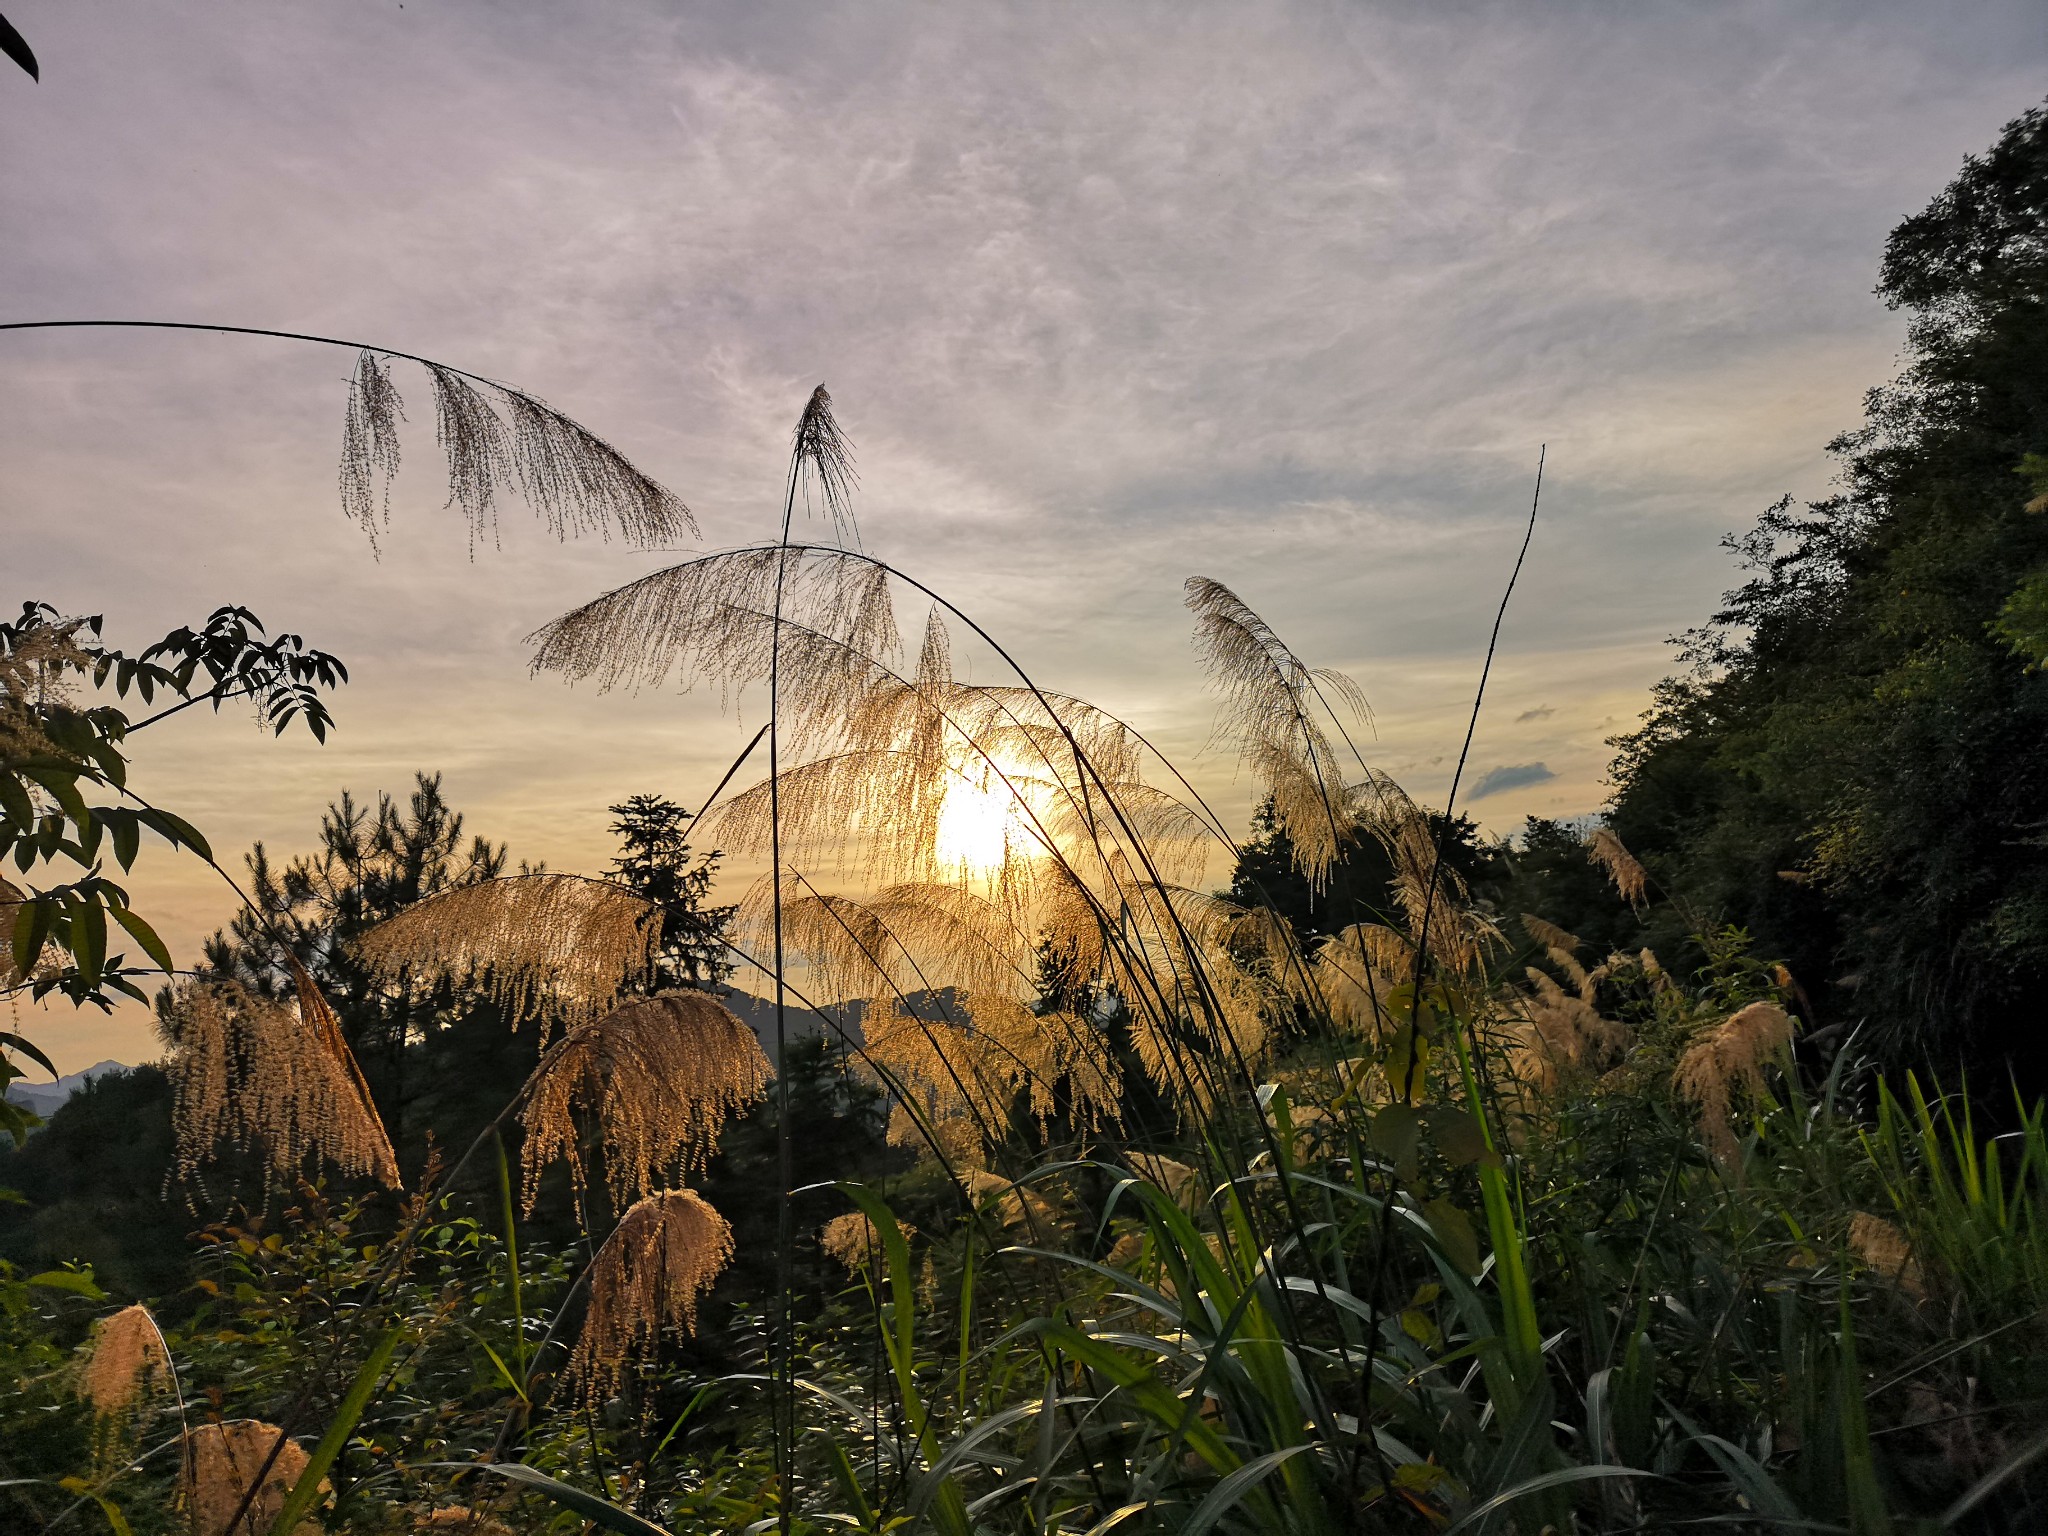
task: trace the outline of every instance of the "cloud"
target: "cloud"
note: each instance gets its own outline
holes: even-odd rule
[[[1550,718],[1556,713],[1554,706],[1546,705],[1526,710],[1515,717],[1514,723],[1519,724]]]
[[[1555,779],[1558,775],[1541,762],[1496,767],[1485,774],[1473,791],[1471,798],[1480,799],[1511,790],[1527,787]]]
[[[126,314],[207,318],[359,338],[518,382],[597,431],[690,502],[714,547],[772,535],[790,425],[822,378],[859,450],[862,538],[983,622],[1036,678],[1141,724],[1242,827],[1250,799],[1208,734],[1179,582],[1193,572],[1224,578],[1305,657],[1360,676],[1379,724],[1360,747],[1423,801],[1442,803],[1497,598],[1519,542],[1538,443],[1550,444],[1542,516],[1493,671],[1502,699],[1542,697],[1558,803],[1595,803],[1610,724],[1635,718],[1669,659],[1662,639],[1709,614],[1731,578],[1718,539],[1785,493],[1824,494],[1834,469],[1822,450],[1893,364],[1902,323],[1868,291],[1884,234],[2035,98],[2048,54],[2035,0],[1841,5],[1445,7],[1296,0],[1096,8],[1089,26],[993,0],[814,8],[800,28],[742,0],[552,6],[196,7],[27,1],[47,79],[0,92],[9,317]],[[148,733],[136,774],[222,847],[306,848],[334,791],[404,790],[414,768],[440,769],[474,829],[563,870],[603,867],[607,803],[648,788],[694,803],[760,722],[721,719],[715,692],[604,695],[528,679],[521,637],[565,608],[677,558],[591,543],[558,548],[509,505],[503,545],[471,550],[442,501],[421,374],[402,364],[413,429],[381,565],[336,507],[334,455],[349,354],[244,338],[59,332],[0,339],[9,593],[107,617],[117,643],[135,644],[236,601],[349,661],[333,744],[254,739],[195,711]],[[148,871],[131,891],[185,956],[230,913],[199,879]],[[99,1040],[58,1056],[68,1070],[119,1052]]]

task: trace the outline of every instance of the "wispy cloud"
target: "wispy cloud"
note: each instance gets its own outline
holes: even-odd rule
[[[1556,713],[1555,708],[1549,705],[1544,705],[1526,710],[1517,715],[1514,723],[1521,724],[1550,718]]]
[[[1361,675],[1380,719],[1374,762],[1413,764],[1412,790],[1440,798],[1541,441],[1550,443],[1545,512],[1495,669],[1513,698],[1550,700],[1541,748],[1561,803],[1597,803],[1608,718],[1628,721],[1669,659],[1661,638],[1698,620],[1729,581],[1718,539],[1785,491],[1820,493],[1832,470],[1821,451],[1892,362],[1899,324],[1869,293],[1882,236],[2037,95],[2048,53],[2035,0],[1840,5],[1441,7],[1293,0],[1098,7],[1087,18],[971,0],[813,9],[802,26],[739,0],[693,5],[215,8],[15,1],[45,66],[43,84],[0,91],[8,315],[139,314],[357,335],[521,383],[594,428],[684,495],[717,545],[769,530],[789,426],[812,386],[828,381],[861,457],[863,537],[969,608],[1050,684],[1099,698],[1189,757],[1207,733],[1178,584],[1197,570],[1227,579],[1308,657]],[[74,334],[0,339],[10,594],[98,612],[128,641],[242,601],[350,661],[339,736],[322,752],[192,725],[142,747],[154,799],[195,813],[217,846],[303,847],[336,788],[403,790],[414,767],[441,768],[472,825],[562,869],[601,865],[609,799],[656,787],[690,800],[738,749],[712,697],[602,697],[526,680],[519,635],[654,562],[618,547],[557,548],[508,515],[504,547],[470,562],[461,525],[437,506],[429,428],[415,432],[382,565],[341,517],[332,490],[346,359],[281,343]],[[142,875],[182,953],[226,913],[201,884]],[[1220,762],[1197,781],[1229,793]]]
[[[1477,800],[1511,790],[1524,788],[1556,779],[1558,775],[1542,762],[1498,766],[1488,771],[1473,789],[1471,798]]]

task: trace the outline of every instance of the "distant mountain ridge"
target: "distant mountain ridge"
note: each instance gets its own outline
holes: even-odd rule
[[[8,1088],[6,1098],[10,1101],[47,1120],[70,1097],[96,1078],[111,1072],[132,1070],[130,1065],[110,1060],[105,1060],[74,1073],[65,1075],[51,1082],[16,1081]]]

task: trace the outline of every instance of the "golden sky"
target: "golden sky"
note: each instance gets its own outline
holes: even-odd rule
[[[609,438],[693,505],[710,548],[772,537],[788,431],[812,385],[827,381],[858,452],[864,541],[975,613],[1046,685],[1088,696],[1143,726],[1242,819],[1247,797],[1215,756],[1179,584],[1197,572],[1229,583],[1311,661],[1352,671],[1378,711],[1369,754],[1426,800],[1442,798],[1542,444],[1549,444],[1543,513],[1472,752],[1468,809],[1492,829],[1600,808],[1607,737],[1631,726],[1672,659],[1664,638],[1703,619],[1735,576],[1718,541],[1782,494],[1824,494],[1828,442],[1893,365],[1901,327],[1870,293],[1884,234],[2038,96],[2047,50],[2035,5],[870,4],[463,3],[305,7],[12,0],[6,10],[43,59],[43,83],[0,79],[0,262],[5,318],[163,317],[317,331],[423,354],[531,389]],[[522,637],[557,613],[660,562],[619,544],[557,545],[512,506],[500,546],[475,551],[443,499],[425,379],[398,366],[410,433],[381,560],[340,512],[334,479],[349,353],[247,338],[75,332],[0,335],[0,598],[106,614],[109,639],[134,646],[233,601],[345,658],[353,673],[327,746],[192,712],[137,740],[137,783],[206,829],[218,849],[305,850],[329,798],[407,789],[414,769],[437,769],[473,829],[560,869],[602,865],[607,804],[643,788],[697,801],[751,731],[705,696],[599,694],[527,676]],[[211,874],[158,854],[132,883],[182,960],[231,908]],[[140,1014],[32,1021],[63,1067],[150,1054]]]

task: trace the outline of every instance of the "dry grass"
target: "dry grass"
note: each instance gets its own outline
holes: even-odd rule
[[[1126,1153],[1124,1160],[1130,1170],[1158,1188],[1177,1204],[1188,1209],[1194,1208],[1202,1195],[1200,1175],[1193,1167],[1162,1155],[1134,1151]]]
[[[361,1079],[332,1019],[305,1019],[286,1007],[258,998],[234,982],[191,982],[169,990],[159,1026],[169,1049],[164,1066],[173,1083],[173,1116],[180,1174],[191,1176],[221,1141],[263,1148],[272,1169],[289,1179],[301,1175],[311,1161],[323,1157],[347,1173],[372,1177],[392,1188],[400,1187],[396,1160],[385,1130],[361,1085]]]
[[[1776,1003],[1753,1002],[1695,1037],[1680,1057],[1672,1082],[1677,1091],[1699,1109],[1704,1142],[1724,1164],[1734,1165],[1740,1156],[1733,1123],[1733,1107],[1739,1094],[1762,1095],[1766,1090],[1763,1069],[1789,1047],[1795,1030],[1792,1019]]]
[[[413,1529],[421,1533],[437,1533],[441,1536],[516,1536],[511,1528],[499,1521],[462,1506],[451,1505],[437,1508],[421,1516],[415,1521]]]
[[[625,985],[649,974],[661,937],[660,910],[622,886],[571,874],[529,874],[476,882],[425,898],[368,931],[355,942],[356,953],[382,984],[400,990],[432,986],[445,979],[473,981],[518,1020],[540,1011],[544,1024],[558,1016],[575,1025],[609,1008]]]
[[[691,1190],[672,1190],[649,1195],[630,1207],[598,1252],[590,1271],[590,1300],[582,1330],[566,1371],[585,1401],[598,1404],[616,1393],[632,1367],[652,1362],[662,1331],[694,1332],[699,1300],[732,1257],[732,1229],[716,1210]]]
[[[631,464],[617,449],[530,394],[502,385],[479,382],[439,365],[427,364],[436,410],[437,437],[448,458],[449,505],[460,509],[468,523],[471,547],[496,528],[496,498],[500,491],[515,491],[529,502],[557,537],[589,533],[607,537],[613,532],[639,545],[662,545],[697,532],[691,512],[678,497]],[[390,485],[401,464],[398,424],[405,419],[402,399],[390,377],[391,358],[367,349],[359,355],[345,415],[339,484],[345,509],[373,540],[388,523]]]
[[[575,1160],[580,1145],[579,1116],[593,1116],[600,1125],[607,1181],[614,1198],[622,1204],[632,1194],[644,1195],[705,1165],[727,1120],[760,1100],[773,1072],[752,1030],[707,992],[680,991],[628,1002],[603,1017],[575,1026],[547,1055],[535,1071],[522,1113],[525,1206],[534,1209],[543,1170],[558,1157]]]
[[[1926,1279],[1907,1236],[1894,1223],[1872,1213],[1857,1211],[1851,1214],[1848,1236],[1849,1249],[1865,1265],[1918,1301],[1930,1295]]]
[[[1640,909],[1647,899],[1647,872],[1610,828],[1598,826],[1587,836],[1588,859],[1606,874],[1620,895],[1634,907]]]
[[[186,1494],[194,1536],[269,1536],[289,1492],[308,1465],[308,1453],[295,1441],[287,1438],[263,1475],[259,1490],[239,1523],[234,1520],[235,1512],[283,1432],[276,1426],[254,1420],[237,1420],[199,1426],[185,1437]],[[309,1519],[297,1526],[293,1536],[319,1536],[319,1526]]]
[[[1366,715],[1363,691],[1339,673],[1317,673],[1305,665],[1258,614],[1224,585],[1208,578],[1190,577],[1185,585],[1187,606],[1196,614],[1196,646],[1212,681],[1224,695],[1218,733],[1236,739],[1242,759],[1272,799],[1276,822],[1292,841],[1300,869],[1313,888],[1321,889],[1356,821],[1344,788],[1344,776],[1320,718],[1329,714],[1316,684],[1324,680],[1355,713]]]
[[[1515,1055],[1515,1070],[1520,1079],[1547,1092],[1555,1090],[1564,1076],[1575,1071],[1590,1072],[1599,1070],[1628,1047],[1632,1035],[1626,1025],[1601,1015],[1590,998],[1596,982],[1573,962],[1582,990],[1568,993],[1551,975],[1533,966],[1527,969],[1528,990],[1512,994],[1511,1012],[1524,1025],[1520,1046]]]
[[[884,1250],[880,1233],[865,1212],[853,1211],[839,1215],[825,1224],[819,1235],[821,1248],[826,1254],[850,1273],[870,1271],[877,1267]]]
[[[96,1418],[115,1418],[127,1415],[145,1394],[175,1386],[175,1370],[166,1344],[154,1317],[147,1308],[137,1303],[96,1321],[78,1372],[78,1394],[92,1406]]]

